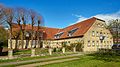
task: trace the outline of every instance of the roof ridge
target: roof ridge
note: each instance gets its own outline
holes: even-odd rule
[[[82,21],[76,23],[72,25],[68,26],[64,28],[63,29],[67,28],[71,26],[78,25],[76,24],[84,23],[84,22],[89,20],[92,19],[98,19],[95,17],[91,17],[93,18],[89,18]]]
[[[47,27],[44,26],[44,28],[48,28],[55,29],[59,29],[60,30],[62,28],[59,28]]]

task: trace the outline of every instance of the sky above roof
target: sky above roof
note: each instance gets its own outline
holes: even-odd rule
[[[11,7],[21,7],[35,10],[35,11],[43,16],[45,24],[45,26],[50,27],[60,28],[64,28],[65,27],[73,24],[86,19],[94,16],[104,20],[106,20],[120,18],[120,0],[108,0],[110,1],[106,0],[0,0],[0,3],[6,6]]]

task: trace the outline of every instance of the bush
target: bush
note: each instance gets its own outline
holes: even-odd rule
[[[73,49],[73,47],[71,46],[66,46],[66,51],[72,51]]]
[[[37,48],[36,50],[36,54],[44,54],[48,53],[48,49],[50,48]]]
[[[81,51],[79,52],[83,51],[82,48],[83,48],[82,44],[78,44],[76,47],[76,51]]]
[[[70,45],[71,47],[70,48],[72,51],[74,47],[76,47],[76,51],[82,51],[83,45],[82,47],[82,43],[78,42],[76,43],[71,43]]]

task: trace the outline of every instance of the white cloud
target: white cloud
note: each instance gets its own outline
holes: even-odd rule
[[[69,24],[72,25],[76,23],[80,22],[89,18],[94,17],[101,19],[106,21],[107,24],[109,20],[116,19],[120,19],[120,10],[114,13],[108,14],[98,14],[94,16],[89,17],[85,17],[81,15],[73,14],[71,14],[79,19],[74,23]]]
[[[108,23],[109,20],[116,19],[120,19],[120,11],[117,12],[109,14],[100,14],[93,16],[96,17],[100,19],[104,20]]]
[[[88,19],[87,17],[83,17],[82,15],[72,14],[74,16],[78,18],[78,20],[74,23],[69,24],[69,25],[73,25],[74,24],[82,21]]]

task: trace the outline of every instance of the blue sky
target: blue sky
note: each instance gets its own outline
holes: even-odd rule
[[[34,10],[43,16],[45,24],[45,26],[59,28],[63,28],[67,26],[75,23],[82,20],[86,19],[90,17],[95,16],[102,19],[107,18],[107,19],[116,18],[120,18],[120,0],[0,0],[0,3],[4,4],[5,6],[12,7],[22,7],[32,9]]]

